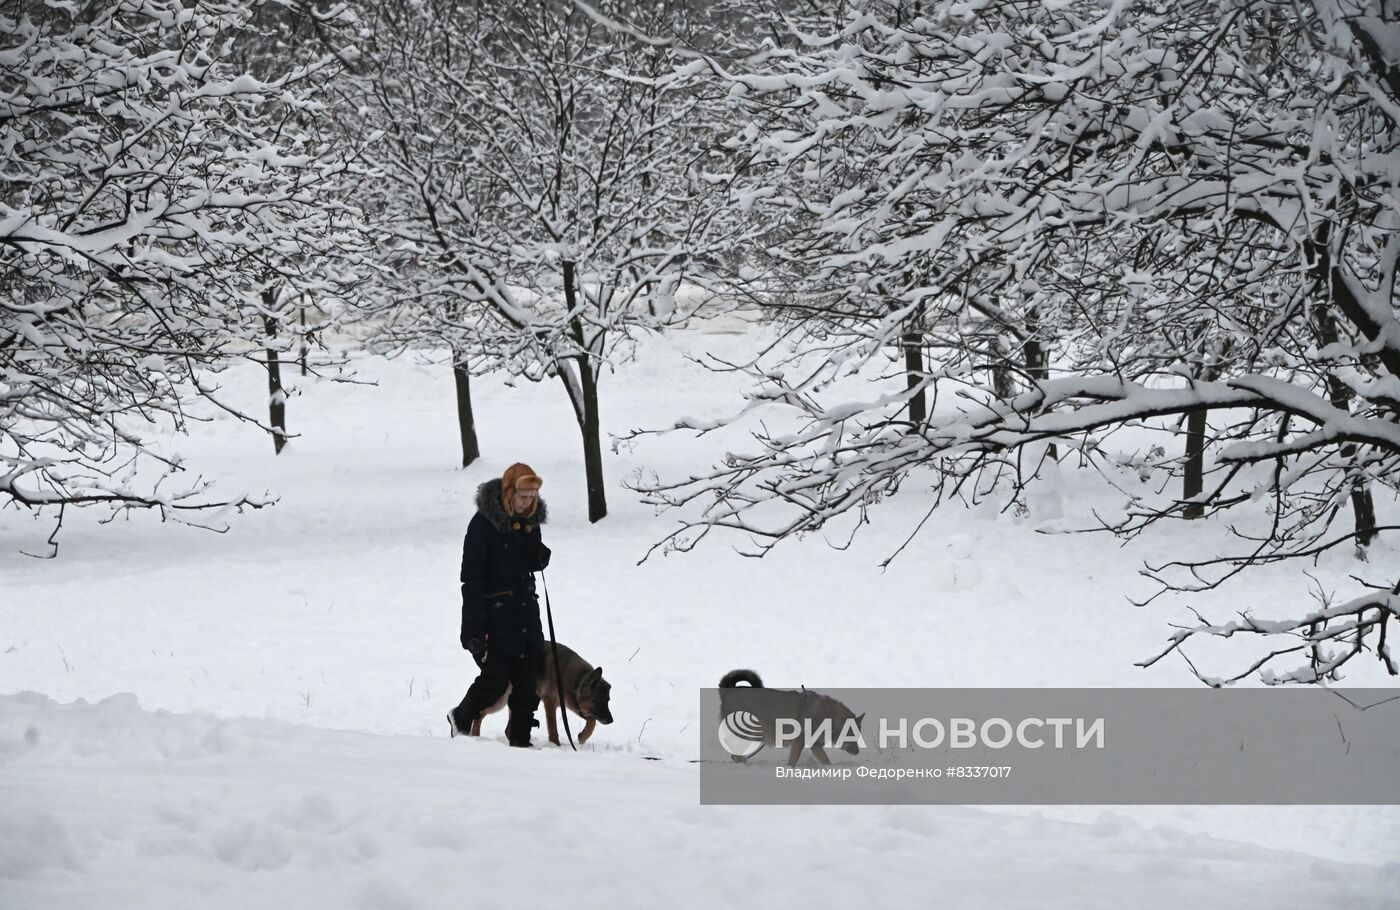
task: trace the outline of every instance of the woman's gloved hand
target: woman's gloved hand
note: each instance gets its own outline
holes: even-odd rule
[[[473,626],[464,631],[462,645],[472,656],[479,668],[483,665],[487,649],[487,633],[484,626]]]

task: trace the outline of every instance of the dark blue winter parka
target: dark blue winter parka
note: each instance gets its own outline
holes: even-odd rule
[[[547,510],[543,499],[538,500],[532,516],[514,516],[507,514],[502,498],[502,480],[498,478],[479,485],[476,498],[477,512],[471,520],[464,541],[460,578],[462,585],[462,619],[461,640],[464,648],[471,638],[485,638],[488,651],[522,655],[528,650],[542,651],[544,638],[533,573],[548,567],[551,551],[542,542],[540,526],[546,521]]]

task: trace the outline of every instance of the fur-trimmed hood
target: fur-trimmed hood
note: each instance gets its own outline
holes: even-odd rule
[[[502,497],[502,478],[495,478],[479,485],[477,489],[476,502],[477,511],[502,533],[509,532],[512,528],[513,518],[506,513]],[[547,521],[547,507],[542,497],[537,500],[536,510],[530,519],[541,526]]]

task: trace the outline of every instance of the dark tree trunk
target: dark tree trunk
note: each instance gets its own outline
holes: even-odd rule
[[[1377,538],[1376,515],[1374,503],[1370,489],[1363,480],[1356,478],[1351,481],[1350,498],[1353,510],[1358,555],[1364,558],[1367,549]],[[1350,389],[1330,371],[1326,376],[1326,381],[1330,403],[1339,410],[1350,413],[1353,394]],[[1328,307],[1324,305],[1315,309],[1318,339],[1324,346],[1338,343],[1338,334],[1335,320]],[[1340,453],[1344,458],[1354,457],[1357,448],[1349,443],[1341,448]]]
[[[1188,500],[1200,494],[1204,487],[1203,479],[1206,421],[1208,412],[1204,409],[1188,411],[1187,420],[1185,470],[1183,484],[1183,498]],[[1199,503],[1191,503],[1186,505],[1183,511],[1183,518],[1196,519],[1204,515],[1204,506]]]
[[[281,381],[280,360],[276,349],[270,346],[265,349],[269,389],[269,424],[272,428],[275,455],[283,451],[287,440],[285,410],[286,394]],[[278,332],[277,318],[270,315],[263,315],[265,332],[269,339],[276,339]],[[263,291],[263,303],[270,308],[274,296],[271,292]]]
[[[997,397],[1003,401],[1008,401],[1015,397],[1017,392],[1011,370],[1009,366],[1010,360],[1006,341],[1002,335],[993,335],[990,340],[987,355],[992,364],[993,390]]]
[[[1374,502],[1369,488],[1366,484],[1358,482],[1353,485],[1350,496],[1354,513],[1358,554],[1364,558],[1366,549],[1374,542],[1378,535]]]
[[[462,467],[467,467],[481,456],[475,428],[470,389],[470,375],[465,363],[454,363],[454,373],[456,392],[456,403],[462,454]]]
[[[1183,499],[1188,500],[1200,494],[1204,489],[1204,456],[1208,423],[1208,409],[1199,409],[1187,412],[1183,480]],[[1229,346],[1227,341],[1224,348],[1217,348],[1210,343],[1208,323],[1200,323],[1193,344],[1200,344],[1202,349],[1202,362],[1193,370],[1193,381],[1211,382],[1217,379],[1221,371],[1220,363],[1212,361],[1207,352],[1223,354]],[[1183,509],[1183,518],[1196,520],[1205,514],[1205,504],[1186,504]]]
[[[586,478],[589,508],[589,522],[596,522],[606,516],[607,510],[603,473],[597,386],[597,374],[594,365],[586,357],[579,357],[578,362],[580,382],[582,388],[584,417],[581,427],[583,436]]]
[[[588,497],[588,513],[590,522],[597,522],[606,516],[607,508],[602,463],[596,370],[587,357],[574,358],[578,368],[579,384],[577,389],[571,384],[566,363],[560,362],[558,372],[574,404],[583,443],[586,486]]]
[[[306,327],[306,317],[305,306],[299,309],[299,318],[301,330],[299,346],[299,363],[301,376],[308,376],[308,351],[309,347],[308,338]]]
[[[603,473],[597,388],[598,378],[596,365],[588,355],[588,343],[581,320],[576,314],[571,321],[570,328],[575,342],[582,354],[574,358],[578,369],[578,389],[572,385],[565,363],[559,363],[559,374],[574,405],[576,418],[582,435],[588,503],[589,521],[594,524],[606,516],[607,510]],[[563,265],[563,280],[566,306],[571,313],[577,313],[574,263],[566,261]]]
[[[1034,381],[1041,382],[1048,380],[1048,353],[1039,338],[1039,316],[1037,307],[1031,307],[1026,314],[1026,339],[1023,345],[1023,361],[1026,372]],[[1047,448],[1047,457],[1058,461],[1057,445],[1051,444]]]
[[[903,334],[902,341],[907,382],[907,388],[911,390],[918,389],[909,401],[909,417],[915,432],[922,428],[927,418],[925,390],[921,386],[925,377],[923,351],[923,334],[919,331],[910,331]]]

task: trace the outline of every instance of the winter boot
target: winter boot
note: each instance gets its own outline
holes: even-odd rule
[[[531,729],[537,724],[532,719],[532,723],[528,725],[507,723],[507,736],[510,747],[531,748]]]
[[[452,711],[448,712],[446,716],[449,723],[450,736],[454,738],[460,735],[470,735],[475,720],[468,721],[464,724],[458,722],[457,715],[457,708]]]

